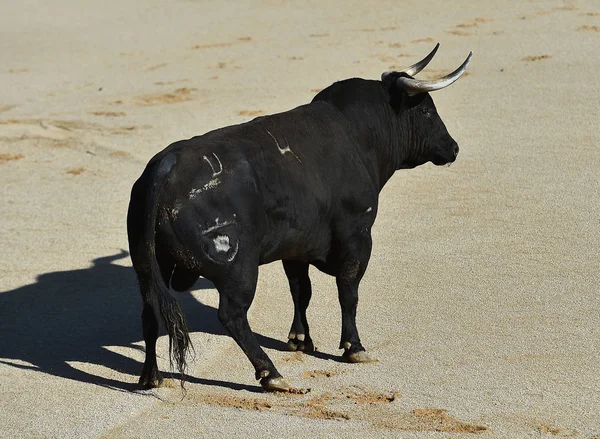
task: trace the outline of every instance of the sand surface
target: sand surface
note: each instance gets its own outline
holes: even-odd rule
[[[1,191],[0,282],[0,438],[373,437],[433,438],[442,437],[600,437],[600,177],[600,4],[596,1],[468,2],[408,1],[137,1],[91,2],[26,0],[0,3],[0,175]],[[314,296],[308,313],[318,355],[291,354],[283,350],[292,315],[292,303],[280,264],[262,267],[257,294],[248,318],[269,355],[292,385],[313,389],[306,395],[263,394],[254,379],[252,366],[217,322],[218,293],[205,281],[181,298],[191,325],[196,354],[185,399],[176,384],[154,391],[140,391],[136,385],[144,355],[140,320],[141,302],[128,255],[125,221],[130,188],[151,156],[171,142],[309,102],[316,92],[337,80],[355,76],[377,79],[383,71],[408,66],[422,57],[440,40],[440,52],[422,77],[436,77],[457,67],[471,49],[475,54],[467,75],[453,86],[432,95],[443,119],[462,151],[451,168],[425,167],[397,173],[383,190],[373,234],[374,252],[361,288],[358,320],[362,341],[379,363],[353,366],[338,361],[340,315],[334,280],[312,269]],[[160,368],[169,370],[166,338],[159,339]]]

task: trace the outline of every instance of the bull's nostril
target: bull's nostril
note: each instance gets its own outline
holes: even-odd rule
[[[454,154],[455,158],[457,156],[459,151],[459,147],[458,144],[455,144],[454,149]]]

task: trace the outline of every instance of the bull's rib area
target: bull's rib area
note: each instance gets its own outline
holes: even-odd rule
[[[291,149],[289,143],[285,137],[284,138],[286,145],[286,147],[281,147],[281,146],[276,138],[269,130],[265,128],[265,130],[274,141],[281,155],[285,155],[287,153],[291,153],[301,164],[302,162],[299,158]]]

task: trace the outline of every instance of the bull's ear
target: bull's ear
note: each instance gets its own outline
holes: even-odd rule
[[[385,83],[390,77],[393,73],[397,73],[394,71],[385,71],[387,72],[383,72],[381,76],[381,81]]]
[[[389,91],[392,87],[396,87],[395,86],[396,81],[401,73],[393,71],[387,71],[389,72],[384,72],[381,76],[381,80],[384,87],[386,89]]]
[[[409,94],[402,88],[398,86],[397,82],[400,77],[406,77],[406,75],[399,72],[392,72],[383,82],[384,86],[388,92],[390,99],[390,104],[394,109],[396,113],[409,106]]]

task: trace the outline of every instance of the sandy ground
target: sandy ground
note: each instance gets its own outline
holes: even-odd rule
[[[512,438],[569,436],[588,439],[600,437],[600,297],[599,293],[600,123],[600,5],[594,1],[530,1],[507,7],[504,2],[366,1],[145,1],[91,2],[30,0],[18,3],[3,1],[0,7],[0,168],[2,224],[0,242],[0,438],[328,437],[482,437]],[[210,284],[199,282],[196,290],[181,297],[193,331],[196,356],[185,399],[177,386],[141,392],[136,384],[143,359],[139,295],[127,253],[125,220],[130,188],[151,156],[171,142],[260,115],[286,110],[310,101],[316,92],[339,79],[356,76],[376,79],[384,71],[409,65],[424,56],[438,40],[442,49],[423,77],[433,77],[455,68],[471,49],[475,54],[467,76],[449,88],[433,95],[442,118],[462,149],[457,162],[450,168],[423,167],[397,173],[382,191],[370,266],[362,285],[358,320],[363,342],[380,363],[354,366],[338,362],[340,313],[333,279],[312,270],[314,294],[309,314],[318,355],[291,354],[283,350],[292,315],[292,304],[280,264],[264,266],[249,320],[269,355],[292,384],[313,389],[306,396],[262,394],[243,354],[221,328],[216,315],[218,296]],[[159,340],[161,369],[169,370],[165,337]]]

